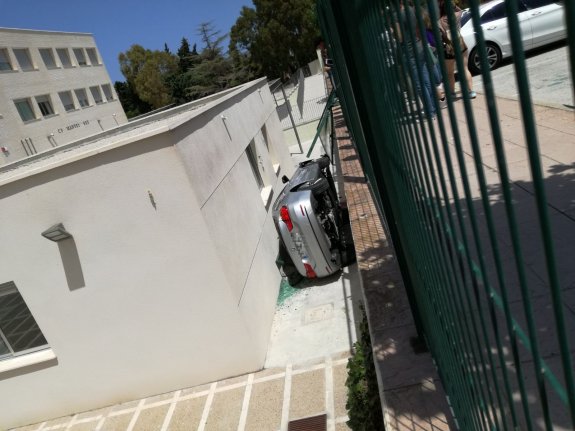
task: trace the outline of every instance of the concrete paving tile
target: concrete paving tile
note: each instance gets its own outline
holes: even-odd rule
[[[245,431],[276,430],[280,428],[282,411],[284,386],[284,380],[280,379],[253,385],[251,395]]]
[[[427,378],[435,378],[436,372],[430,359],[429,354],[415,354],[412,344],[412,340],[418,335],[413,325],[409,325],[381,331],[374,331],[373,336],[372,343],[374,351],[374,358],[380,368],[381,377],[386,389],[391,389],[407,385],[415,385]]]
[[[106,418],[101,429],[101,430],[106,431],[125,431],[130,423],[131,419],[132,419],[133,413],[125,414]]]
[[[527,149],[523,146],[506,143],[505,148],[505,158],[507,163],[516,163],[528,160],[528,156]],[[495,154],[487,155],[482,158],[483,163],[492,168],[497,170],[497,159]]]
[[[321,413],[325,411],[325,370],[318,370],[292,376],[292,381],[289,416],[289,420],[297,419]]]
[[[90,418],[107,416],[110,411],[112,410],[113,406],[108,406],[103,408],[80,413],[76,416],[76,421],[83,419]]]
[[[334,412],[335,418],[337,418],[348,414],[346,407],[347,397],[347,388],[345,384],[348,374],[347,368],[345,364],[343,365],[333,366],[333,384],[334,406]]]
[[[386,422],[390,424],[391,429],[398,431],[409,431],[413,430],[424,431],[448,431],[456,428],[453,423],[450,424],[444,413],[449,411],[447,404],[439,383],[427,380],[420,384],[392,390],[385,392],[386,408]]]
[[[323,364],[326,358],[322,357],[318,357],[316,358],[309,359],[307,360],[293,365],[292,370],[294,371],[305,370],[317,365]]]
[[[35,424],[29,425],[17,428],[15,428],[9,431],[37,431],[40,426],[41,425],[37,423]]]
[[[168,431],[185,431],[197,429],[200,423],[204,407],[207,398],[207,396],[196,398],[180,401],[177,403],[168,427]]]
[[[245,391],[245,387],[217,393],[215,395],[210,410],[205,429],[208,431],[233,431],[237,430],[241,413]]]
[[[43,428],[45,428],[57,426],[62,426],[69,423],[71,420],[73,416],[66,416],[64,417],[57,418],[46,422],[46,423]]]
[[[335,361],[343,359],[346,359],[350,357],[350,351],[345,351],[337,353],[333,355],[332,356],[332,360]]]
[[[169,408],[169,405],[161,405],[163,406],[154,407],[142,410],[139,415],[133,429],[135,431],[143,431],[160,430],[161,428]]]
[[[68,428],[68,431],[94,431],[96,428],[99,421],[95,419],[94,421],[91,421],[73,425],[72,427]]]
[[[539,424],[539,429],[544,429],[544,420],[541,402],[534,370],[533,362],[523,362],[522,365],[527,398],[529,405],[529,413],[534,424]],[[546,390],[549,404],[550,415],[553,425],[553,431],[569,431],[573,429],[568,410],[560,399],[556,391],[549,384]],[[546,363],[560,383],[564,387],[564,379],[563,368],[559,357],[545,358]],[[522,415],[520,415],[519,430],[528,429]],[[516,409],[520,413],[522,410],[519,401],[519,397],[514,397]],[[518,390],[517,385],[513,382],[513,389],[515,393]]]
[[[550,296],[547,295],[532,299],[531,302],[533,310],[533,320],[535,325],[539,346],[539,350],[542,357],[550,357],[558,355],[560,351],[555,324],[554,313]],[[511,313],[514,319],[525,334],[528,334],[528,329],[523,308],[523,302],[516,302],[511,304]],[[565,317],[565,326],[568,334],[575,334],[575,316],[569,309],[566,304],[563,309]],[[524,347],[522,343],[519,343],[520,360],[527,360],[532,359],[532,354]],[[510,342],[508,335],[504,340],[506,344]],[[499,317],[503,320],[503,316],[501,312]],[[571,345],[572,351],[575,347]]]
[[[134,400],[112,406],[111,411],[112,412],[116,412],[129,409],[135,409],[138,405],[140,401],[141,400]]]
[[[335,427],[335,430],[338,431],[348,431],[352,429],[344,422],[342,423],[337,423]]]
[[[182,389],[181,394],[180,396],[183,397],[189,395],[207,391],[209,391],[211,384],[209,383],[207,384],[201,385],[190,388],[188,388]]]
[[[170,400],[174,397],[175,393],[176,392],[169,392],[167,393],[161,394],[147,398],[146,399],[144,403],[144,405],[146,405],[153,404],[158,402]]]
[[[370,315],[379,316],[372,329],[375,330],[405,325],[413,323],[411,309],[404,290],[402,277],[397,268],[397,271],[381,275],[379,271],[362,271],[362,278],[367,305]]]
[[[254,374],[254,381],[255,381],[262,378],[271,376],[276,375],[281,375],[285,373],[285,368],[274,367],[272,368],[265,369]]]
[[[241,376],[233,377],[223,380],[217,382],[217,384],[216,389],[221,388],[226,386],[233,385],[239,383],[246,383],[247,381],[247,375],[243,375]]]

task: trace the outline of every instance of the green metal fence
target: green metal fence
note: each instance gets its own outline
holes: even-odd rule
[[[489,138],[493,151],[494,168],[486,171],[484,134],[479,133],[478,120],[469,89],[462,85],[457,100],[448,90],[443,104],[435,95],[428,104],[421,93],[428,73],[434,90],[433,53],[417,50],[419,35],[425,35],[424,2],[403,7],[399,0],[318,0],[318,18],[331,55],[338,98],[365,172],[395,248],[419,334],[425,340],[435,360],[459,427],[465,430],[494,430],[575,429],[575,388],[572,362],[574,339],[566,318],[565,287],[574,280],[563,280],[558,272],[536,124],[517,15],[517,1],[505,0],[511,39],[529,171],[532,202],[527,203],[532,212],[518,206],[516,189],[511,177],[487,55],[481,54],[484,99]],[[535,298],[532,275],[525,259],[526,243],[541,250],[542,292]],[[575,73],[575,1],[565,1],[572,77]],[[479,19],[479,1],[469,1],[479,52],[484,54],[486,46]],[[449,27],[456,53],[460,50],[453,1],[446,2]],[[441,41],[437,4],[427,2],[434,40]],[[446,62],[439,61],[444,89],[448,87]],[[464,63],[462,55],[456,55],[457,76],[463,76]],[[444,45],[437,43],[438,58],[444,57]],[[409,20],[411,7],[416,21]]]

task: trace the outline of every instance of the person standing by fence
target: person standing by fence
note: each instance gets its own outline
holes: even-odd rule
[[[445,0],[439,0],[439,8],[440,18],[438,23],[442,38],[445,58],[445,62],[448,76],[449,90],[455,96],[455,55],[461,55],[463,59],[464,71],[463,75],[459,79],[461,86],[466,85],[469,92],[469,95],[472,99],[476,97],[476,93],[473,89],[472,76],[468,68],[468,62],[467,47],[459,32],[460,31],[462,10],[454,5],[457,30],[456,35],[459,39],[460,52],[456,52],[453,42],[448,20],[448,16]]]
[[[403,47],[406,54],[406,59],[411,72],[410,77],[416,89],[417,94],[422,100],[425,111],[433,118],[436,116],[435,106],[432,100],[433,92],[429,71],[426,64],[424,54],[424,46],[421,39],[417,25],[414,11],[411,6],[404,6],[404,2],[400,1],[400,7],[399,18],[396,30],[396,36]],[[413,29],[415,33],[415,41],[409,33],[409,29]],[[404,28],[407,34],[403,35],[400,28]],[[420,80],[420,71],[422,79]]]

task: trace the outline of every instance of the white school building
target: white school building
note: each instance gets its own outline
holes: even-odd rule
[[[91,34],[0,28],[0,166],[126,123],[126,117]]]

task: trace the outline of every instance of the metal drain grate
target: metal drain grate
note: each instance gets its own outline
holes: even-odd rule
[[[326,413],[321,415],[290,421],[288,424],[288,431],[327,431],[327,417]]]

